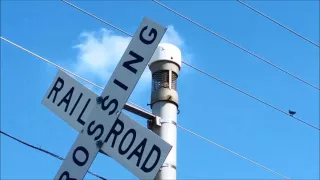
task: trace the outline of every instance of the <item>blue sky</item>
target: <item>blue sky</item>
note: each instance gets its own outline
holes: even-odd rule
[[[273,169],[293,179],[319,179],[319,132],[236,91],[183,65],[178,81],[178,88],[180,104],[179,124],[245,156]],[[184,60],[229,83],[286,111],[290,109],[297,111],[296,116],[314,125],[319,127],[319,91],[308,86],[277,70],[181,18],[150,1],[79,1],[74,4],[133,34],[144,16],[148,17],[166,26],[170,26],[165,40],[177,45],[181,48]],[[1,36],[23,46],[56,63],[77,73],[101,86],[105,85],[111,71],[131,38],[59,1],[1,1]],[[62,156],[65,157],[78,133],[41,104],[42,99],[57,72],[56,68],[25,52],[1,40],[1,130]],[[167,5],[190,17],[216,32],[278,65],[319,87],[319,49],[255,13],[235,1],[162,1]],[[184,179],[280,179],[281,178],[224,150],[206,142],[178,128],[178,141],[177,178]],[[1,135],[1,179],[52,179],[61,165],[62,161],[29,148]],[[251,5],[319,44],[319,1],[248,1]],[[89,170],[111,179],[137,179],[133,175],[115,161],[99,154]],[[150,74],[147,70],[131,97],[131,101],[147,109],[150,98]],[[146,120],[128,113],[133,118],[145,126]],[[87,175],[86,179],[94,179],[92,175]],[[98,93],[102,92],[85,84]]]

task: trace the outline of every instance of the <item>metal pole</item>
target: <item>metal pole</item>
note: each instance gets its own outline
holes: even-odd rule
[[[156,50],[150,62],[149,67],[152,73],[152,86],[151,103],[152,113],[161,118],[159,119],[149,120],[148,126],[151,130],[173,146],[169,154],[160,170],[156,176],[156,180],[171,180],[176,179],[177,151],[177,126],[178,98],[178,94],[176,89],[178,73],[179,73],[181,66],[181,51],[175,46],[171,44],[165,43],[161,43]]]

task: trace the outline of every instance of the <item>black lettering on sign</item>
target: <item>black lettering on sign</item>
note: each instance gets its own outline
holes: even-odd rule
[[[73,86],[68,92],[58,104],[57,106],[59,107],[63,102],[66,103],[65,110],[63,111],[67,112],[69,105],[71,99],[73,94],[74,88]]]
[[[139,167],[142,156],[146,145],[147,140],[145,137],[141,142],[132,152],[127,158],[128,160],[131,159],[132,156],[135,155],[139,158],[138,159],[136,165],[138,167]]]
[[[78,122],[83,125],[85,124],[84,120],[81,119],[83,114],[85,111],[87,107],[91,100],[90,98],[89,98],[86,103],[80,114],[77,119]]]
[[[119,145],[118,152],[122,155],[126,154],[129,150],[133,144],[135,140],[136,136],[136,131],[133,129],[128,130],[127,132],[122,139]],[[122,147],[123,143],[129,134],[132,134],[132,138],[130,143],[126,149],[124,150],[122,150]]]
[[[121,82],[116,79],[115,78],[113,82],[124,90],[125,90],[125,91],[129,88]]]
[[[82,97],[83,93],[81,93],[78,98],[71,111],[69,114],[71,116],[73,113],[79,102]]]
[[[76,178],[70,178],[69,176],[69,172],[68,171],[64,171],[59,178],[59,180],[76,180]],[[65,179],[62,178],[65,177]]]
[[[64,84],[64,80],[62,78],[58,77],[57,81],[55,82],[54,86],[51,90],[48,96],[47,95],[47,99],[49,99],[53,91],[55,91],[55,94],[52,102],[55,103],[56,97],[59,91],[61,91],[62,87],[63,89]],[[57,83],[60,83],[60,87],[56,86],[59,84]]]
[[[147,30],[148,26],[146,26],[143,28],[142,29],[139,35],[139,39],[145,44],[152,44],[155,40],[157,36],[157,32],[156,29],[152,28],[151,29],[148,35],[150,38],[152,35],[152,39],[150,40],[148,40],[143,37],[143,33]]]
[[[101,107],[103,110],[107,110],[112,104],[114,104],[114,108],[109,112],[109,115],[113,114],[116,110],[118,106],[118,101],[115,99],[113,99],[110,101],[109,102],[105,107],[105,103],[107,99],[108,101],[109,96],[106,96],[103,100],[102,104],[101,102]]]
[[[126,68],[135,74],[136,74],[137,70],[137,69],[134,68],[130,65],[133,64],[134,64],[142,62],[144,59],[144,58],[132,51],[130,51],[129,54],[130,55],[134,57],[136,59],[132,60],[131,60],[124,62],[122,66]]]
[[[102,135],[104,131],[104,126],[101,124],[99,124],[96,126],[95,127],[92,131],[91,128],[95,123],[95,121],[93,121],[88,125],[87,132],[89,136],[90,134],[90,136],[94,134],[97,130],[100,130],[100,133],[93,139],[95,140],[99,139]]]
[[[89,157],[89,153],[88,153],[87,149],[86,149],[82,146],[80,146],[76,148],[73,153],[73,160],[78,166],[82,166],[85,165]],[[78,151],[82,151],[83,152],[85,156],[85,160],[82,162],[77,159],[76,155]]]
[[[117,119],[113,125],[106,138],[105,142],[107,142],[109,139],[112,133],[113,135],[114,133],[114,136],[111,147],[113,148],[116,140],[117,136],[121,134],[124,128],[124,124],[121,120]],[[120,125],[118,126],[120,126],[120,130],[117,131],[116,128],[116,126]]]
[[[153,145],[153,146],[144,162],[141,168],[141,170],[143,170],[145,172],[150,172],[154,169],[157,164],[159,160],[161,155],[161,151],[159,147],[155,145]],[[148,168],[147,166],[146,168],[146,165],[150,158],[153,152],[156,152],[157,153],[157,157],[155,161],[152,166]]]

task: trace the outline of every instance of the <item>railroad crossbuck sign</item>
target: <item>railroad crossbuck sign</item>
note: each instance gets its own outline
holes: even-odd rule
[[[156,173],[165,160],[170,151],[172,146],[166,142],[157,135],[148,129],[147,129],[135,121],[130,119],[130,118],[122,112],[110,129],[106,140],[101,149],[105,153],[112,157],[134,174],[142,179],[150,179],[145,177],[153,176],[152,174]],[[85,124],[90,111],[94,106],[98,95],[91,91],[83,85],[64,72],[59,70],[51,85],[43,99],[42,103],[76,130],[80,132]],[[101,129],[93,124],[88,126],[92,133],[101,133]]]
[[[166,29],[160,25],[146,18],[144,18],[137,31],[133,37],[109,80],[100,97],[95,99],[95,94],[67,75],[59,71],[55,79],[43,100],[43,104],[74,127],[78,128],[80,132],[78,136],[67,155],[67,156],[54,179],[65,180],[83,179],[100,149],[116,160],[138,177],[141,179],[153,179],[156,175],[172,147],[150,131],[132,120],[127,116],[121,112],[124,106],[151,58],[160,41],[165,33]],[[79,122],[83,127],[73,126],[74,121]]]

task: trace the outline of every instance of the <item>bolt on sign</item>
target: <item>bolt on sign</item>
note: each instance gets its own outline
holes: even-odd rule
[[[160,153],[159,147],[153,146],[147,151],[143,151],[147,143],[147,138],[142,136],[137,136],[137,130],[135,129],[133,121],[121,112],[128,99],[166,31],[166,28],[144,17],[142,21],[115,69],[103,91],[90,111],[83,126],[77,138],[71,147],[66,157],[56,175],[54,179],[65,180],[83,179],[99,151],[100,151],[104,144],[110,147],[107,154],[119,161],[125,162],[124,166],[133,172],[141,179],[153,179],[160,167],[159,165],[156,170],[149,162],[150,157]],[[58,102],[57,106],[65,104],[65,111],[68,111],[68,104],[71,100],[73,90],[67,92],[63,98]],[[137,158],[135,164],[140,170],[132,168],[134,162],[133,157]],[[54,86],[56,96],[58,94],[57,90],[64,87]],[[69,114],[73,115],[72,108]],[[50,95],[51,90],[47,96]],[[54,101],[55,95],[52,101]],[[124,160],[126,157],[127,161]]]

